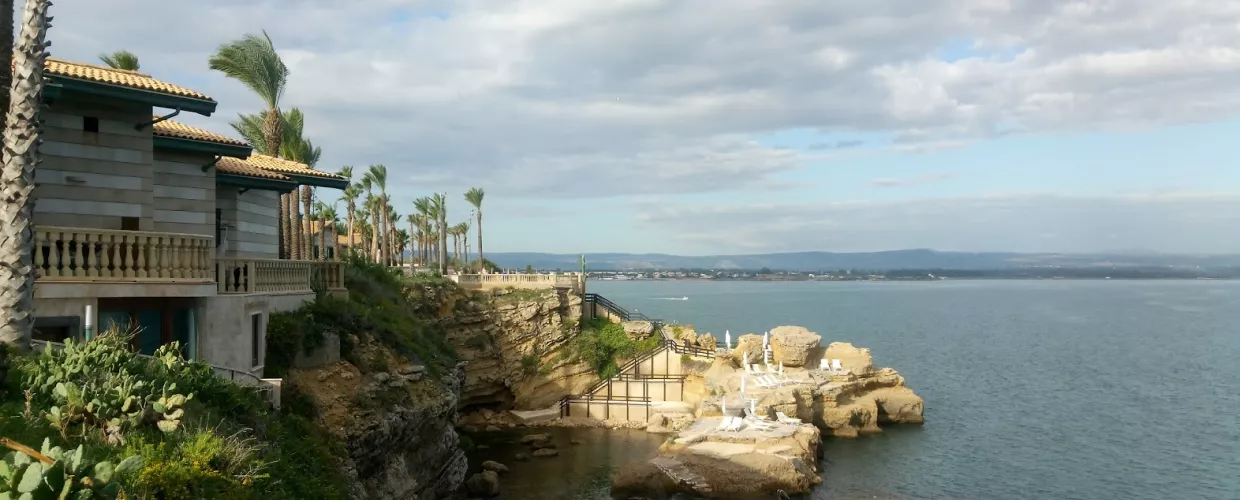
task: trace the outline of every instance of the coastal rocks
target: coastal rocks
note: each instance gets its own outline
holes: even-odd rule
[[[749,364],[761,363],[763,358],[763,336],[755,334],[747,334],[738,338],[736,346],[732,352],[732,354],[737,366],[741,366],[746,353]]]
[[[531,456],[538,458],[548,458],[558,456],[559,452],[553,448],[541,448],[543,449],[538,449],[533,452]]]
[[[648,338],[655,333],[655,328],[653,323],[649,321],[623,321],[622,325],[629,339],[634,340],[640,340]]]
[[[900,386],[877,389],[870,393],[877,405],[879,423],[917,424],[924,423],[924,400],[907,387]]]
[[[345,468],[356,481],[353,498],[430,500],[448,496],[466,480],[467,458],[460,449],[458,436],[453,427],[461,382],[464,378],[463,366],[438,378],[426,377],[395,387],[385,383],[377,383],[374,374],[363,376],[356,367],[345,361],[312,369],[292,369],[285,378],[285,387],[307,398],[316,408],[316,423],[346,444]],[[407,378],[398,373],[387,373],[387,381]],[[358,349],[375,348],[364,342]],[[436,467],[423,467],[427,463],[441,464]]]
[[[518,441],[524,445],[528,445],[532,447],[539,447],[539,445],[550,444],[552,439],[550,435],[551,434],[542,433],[538,434],[533,434],[524,436]]]
[[[873,370],[873,361],[868,348],[860,348],[854,347],[851,343],[841,342],[832,342],[826,349],[822,357],[826,359],[839,359],[843,368],[850,371],[853,375],[862,376],[868,374]]]
[[[476,312],[445,317],[441,325],[446,332],[446,340],[467,363],[465,383],[460,402],[462,412],[485,407],[521,410],[540,410],[551,406],[565,395],[580,393],[596,381],[598,377],[587,364],[571,361],[572,356],[565,356],[572,340],[580,333],[582,296],[570,291],[540,290],[496,291],[490,294],[472,294],[460,299],[469,301],[468,309]]]
[[[646,431],[650,433],[673,433],[678,432],[686,428],[695,421],[694,415],[690,413],[657,413],[652,415],[647,421]]]
[[[482,469],[488,471],[493,471],[499,474],[509,473],[509,468],[505,465],[501,463],[494,461],[489,460],[485,461],[481,464]]]
[[[807,492],[822,481],[817,473],[818,447],[821,439],[819,430],[811,425],[778,425],[771,432],[751,433],[720,433],[709,430],[719,424],[719,418],[709,418],[698,422],[660,448],[660,456],[653,459],[626,465],[617,469],[612,476],[614,498],[626,498],[630,496],[665,499],[678,493],[696,496],[734,500],[762,498],[772,498],[775,491],[781,490],[793,495]]]
[[[470,477],[465,484],[467,489],[471,494],[486,497],[494,497],[500,495],[500,486],[498,473],[491,470],[484,470],[483,472],[477,473]]]
[[[770,330],[770,342],[773,353],[774,362],[782,362],[785,367],[802,367],[808,364],[814,351],[820,347],[821,336],[800,326],[780,326]]]

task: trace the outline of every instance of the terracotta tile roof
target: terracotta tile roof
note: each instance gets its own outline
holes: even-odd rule
[[[341,176],[334,174],[313,169],[302,163],[297,162],[254,153],[250,157],[247,161],[259,167],[276,172],[315,177],[344,180]]]
[[[195,127],[170,120],[166,120],[154,124],[153,129],[154,136],[159,136],[177,138],[216,143],[235,146],[250,147],[246,142],[217,134]],[[159,118],[158,114],[153,118]]]
[[[287,181],[292,182],[292,179],[283,175],[257,166],[251,161],[256,155],[252,155],[250,159],[242,159],[230,157],[221,157],[215,165],[217,172],[242,176]]]
[[[201,93],[154,79],[150,75],[134,71],[116,69],[108,67],[67,61],[49,57],[46,61],[46,73],[53,75],[97,82],[137,89],[202,100],[213,101],[213,99]]]

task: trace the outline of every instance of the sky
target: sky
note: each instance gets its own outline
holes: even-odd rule
[[[282,106],[303,109],[308,137],[324,149],[319,169],[385,164],[396,211],[409,214],[414,197],[447,192],[452,222],[470,217],[463,191],[483,187],[485,251],[660,253],[710,255],[820,250],[845,252],[922,248],[958,251],[1240,253],[1240,170],[1234,167],[1240,132],[1240,0],[611,0],[284,0],[278,1],[57,0],[52,7],[51,55],[85,63],[118,48],[138,53],[144,73],[209,94],[221,104],[212,118],[182,114],[178,120],[228,135],[238,113],[262,110],[262,102],[241,84],[208,69],[207,60],[220,44],[266,29],[292,72]]]

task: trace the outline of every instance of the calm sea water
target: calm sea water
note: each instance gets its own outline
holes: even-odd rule
[[[824,342],[847,341],[871,349],[877,365],[895,367],[927,402],[924,427],[891,427],[881,435],[852,440],[828,440],[824,445],[823,483],[813,499],[1151,499],[1240,499],[1240,281],[987,281],[815,283],[709,282],[682,281],[590,282],[588,290],[650,316],[694,325],[699,332],[759,332],[781,325],[802,325],[824,336]],[[583,453],[570,473],[550,477],[537,471],[505,477],[505,499],[554,498],[517,492],[550,479],[573,482],[572,500],[606,499],[608,467],[653,451],[651,440],[631,437],[606,441],[606,453]]]

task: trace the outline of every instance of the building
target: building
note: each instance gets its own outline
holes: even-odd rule
[[[34,222],[35,244],[35,339],[50,341],[83,336],[88,312],[97,331],[113,325],[136,327],[135,348],[149,354],[163,344],[179,340],[187,356],[237,371],[259,375],[263,369],[266,326],[270,313],[295,309],[315,296],[315,287],[330,293],[343,293],[343,271],[339,262],[280,260],[278,249],[278,196],[304,185],[340,190],[347,180],[291,161],[254,154],[249,144],[170,120],[184,111],[210,116],[217,103],[204,94],[155,79],[142,73],[50,59],[47,64],[49,106],[44,113],[43,161],[36,171]]]

